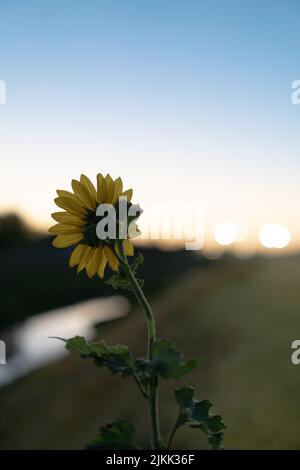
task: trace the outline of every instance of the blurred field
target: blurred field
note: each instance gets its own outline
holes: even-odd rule
[[[236,449],[296,449],[300,447],[298,433],[300,410],[297,400],[300,393],[300,369],[290,363],[290,347],[292,340],[300,338],[299,301],[300,258],[292,257],[241,261],[232,259],[216,262],[211,266],[195,267],[184,274],[180,281],[171,284],[153,298],[153,304],[159,327],[159,336],[174,339],[187,356],[200,356],[208,361],[188,377],[188,382],[196,386],[198,397],[210,399],[214,405],[214,411],[222,414],[227,427],[225,438],[226,447]],[[141,442],[146,442],[146,425],[147,415],[144,403],[133,383],[112,376],[76,356],[72,356],[58,363],[39,370],[0,392],[1,421],[0,426],[0,448],[39,449],[82,448],[100,425],[120,415],[136,422]],[[129,317],[102,326],[99,335],[109,342],[128,342],[134,353],[143,355],[144,327],[142,313],[135,308]],[[174,419],[175,410],[171,389],[174,383],[164,383],[161,393],[162,432],[167,433]],[[206,448],[205,442],[197,430],[181,430],[174,443],[177,448]]]

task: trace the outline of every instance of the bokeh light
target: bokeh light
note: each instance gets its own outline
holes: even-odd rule
[[[286,247],[290,241],[290,233],[288,228],[282,225],[274,224],[265,224],[261,229],[259,233],[259,239],[262,245],[266,248],[276,248],[278,249]]]
[[[225,246],[230,245],[236,241],[237,237],[237,229],[235,225],[231,222],[224,222],[217,225],[214,231],[214,237],[217,243],[218,243]]]

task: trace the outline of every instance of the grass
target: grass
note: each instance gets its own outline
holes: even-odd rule
[[[242,261],[230,260],[215,263],[213,267],[195,267],[152,300],[161,338],[174,339],[187,356],[200,356],[208,361],[188,377],[188,382],[195,386],[199,398],[208,398],[214,403],[214,412],[221,413],[227,426],[225,441],[226,447],[234,449],[296,449],[300,447],[298,432],[300,417],[298,398],[300,394],[300,367],[290,364],[291,342],[300,337],[300,299],[299,295],[300,261],[297,257]],[[98,426],[120,415],[136,422],[141,442],[147,442],[147,415],[145,405],[133,382],[122,380],[96,368],[74,355],[58,363],[39,370],[0,392],[1,421],[0,426],[0,448],[38,449],[81,448],[96,431]],[[102,326],[99,335],[109,342],[128,343],[135,354],[142,355],[145,333],[141,311],[135,310],[129,317]],[[173,383],[163,383],[161,389],[162,432],[167,435],[175,417],[175,407],[172,395]],[[206,444],[199,431],[186,429],[179,432],[174,442],[176,448],[205,448]]]

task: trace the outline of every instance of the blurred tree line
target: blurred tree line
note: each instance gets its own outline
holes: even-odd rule
[[[0,284],[1,288],[0,303],[0,331],[27,318],[32,315],[94,297],[114,295],[114,290],[96,277],[90,280],[83,271],[77,275],[76,270],[68,268],[68,260],[72,250],[54,250],[51,244],[52,237],[44,233],[39,232],[28,226],[17,214],[8,214],[0,216]],[[209,261],[194,252],[181,250],[172,252],[162,251],[156,248],[139,247],[137,251],[142,253],[146,262],[140,267],[139,276],[145,279],[145,287],[147,294],[151,294],[163,288],[167,283],[171,283],[186,270],[204,263],[208,265]],[[161,276],[156,276],[158,271]]]
[[[17,214],[9,213],[4,215],[0,216],[0,249],[3,249],[26,243],[27,242],[34,237],[34,233]]]

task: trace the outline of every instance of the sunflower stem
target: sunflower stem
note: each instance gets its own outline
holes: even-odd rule
[[[123,241],[119,240],[117,244],[119,253],[119,258],[121,266],[126,276],[132,287],[134,293],[138,301],[142,307],[145,313],[146,319],[148,338],[148,359],[152,361],[152,352],[153,346],[156,341],[156,326],[154,317],[150,306],[137,280],[128,263],[123,246]],[[158,409],[158,379],[156,375],[151,381],[147,388],[147,398],[148,402],[151,431],[151,445],[152,449],[160,449],[161,444]]]

